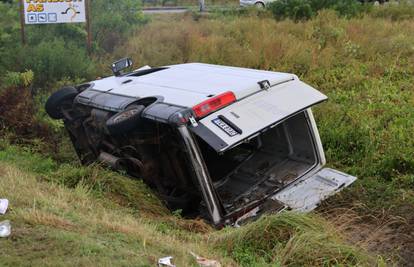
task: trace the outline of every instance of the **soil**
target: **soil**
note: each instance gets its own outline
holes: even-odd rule
[[[323,216],[333,223],[346,237],[351,244],[357,244],[371,252],[378,255],[384,255],[384,260],[392,265],[396,264],[399,266],[414,266],[414,217],[413,208],[406,207],[407,211],[404,217],[396,216],[386,212],[374,215],[362,215],[358,213],[353,209],[349,208],[340,208],[323,211]]]

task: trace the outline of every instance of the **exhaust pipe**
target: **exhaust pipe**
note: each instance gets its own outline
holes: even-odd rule
[[[125,166],[123,160],[115,156],[105,152],[101,152],[98,157],[98,161],[107,165],[112,168],[117,170],[124,169]]]

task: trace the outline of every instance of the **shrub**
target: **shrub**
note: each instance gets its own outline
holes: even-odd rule
[[[16,72],[6,72],[2,85],[5,87],[15,87],[22,86],[27,87],[32,83],[34,78],[34,72],[30,70],[22,73]]]
[[[281,0],[273,2],[269,5],[269,8],[275,17],[275,18],[279,19],[290,18],[296,21],[305,19],[309,19],[314,15],[314,11],[312,8],[310,1],[306,0]]]
[[[353,0],[280,0],[271,3],[269,7],[275,18],[280,19],[288,18],[292,19],[296,21],[301,20],[305,20],[309,19],[317,14],[319,10],[328,9],[332,9],[336,11],[339,15],[347,17],[353,17],[361,13],[368,8],[359,3],[359,1]]]
[[[124,40],[134,27],[134,26],[146,23],[148,19],[142,15],[141,10],[140,1],[128,0],[109,1],[105,0],[96,0],[92,2],[91,10],[92,16],[92,27],[94,38],[98,47],[108,52],[112,52],[114,48]]]
[[[43,41],[35,46],[28,47],[22,50],[20,56],[23,63],[22,65],[32,70],[35,74],[34,84],[39,87],[43,85],[57,81],[67,77],[74,79],[78,77],[81,77],[85,79],[92,78],[94,70],[94,64],[88,56],[85,49],[79,47],[73,43],[67,43],[62,39],[55,39],[51,41]]]

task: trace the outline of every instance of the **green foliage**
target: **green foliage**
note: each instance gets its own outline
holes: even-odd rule
[[[347,17],[353,17],[361,13],[367,9],[359,1],[353,0],[278,0],[280,1],[275,1],[270,4],[269,7],[275,18],[280,19],[288,18],[292,19],[296,21],[309,19],[317,14],[320,10],[327,9],[331,9],[336,11],[339,15]]]
[[[43,157],[40,155],[35,153],[29,148],[23,148],[15,146],[12,146],[5,141],[3,139],[0,148],[0,161],[5,162],[12,162],[16,164],[20,168],[23,170],[45,175],[50,174],[58,168],[56,163],[50,158]]]
[[[8,54],[16,53],[14,49],[19,42],[20,33],[19,18],[19,13],[16,7],[10,3],[6,3],[0,2],[0,65],[0,79],[6,71],[24,71],[11,68],[10,64],[14,66],[16,62],[9,60]]]
[[[49,41],[41,41],[38,45],[23,50],[21,56],[25,66],[29,66],[35,72],[35,82],[37,86],[60,80],[66,77],[73,79],[78,77],[91,78],[94,70],[93,64],[88,57],[84,48],[82,48],[70,42],[68,43],[61,39],[56,39]]]
[[[6,87],[18,87],[20,86],[27,87],[31,85],[33,81],[34,75],[33,71],[30,70],[22,73],[14,72],[6,72],[6,74],[3,81],[3,86]]]
[[[255,16],[263,18],[272,16],[271,12],[270,12],[266,9],[262,8],[258,8],[254,6],[250,6],[252,7],[236,8],[224,8],[226,9],[220,8],[209,8],[209,12],[211,12],[211,13],[210,17],[230,20],[235,17],[251,17]],[[198,20],[203,16],[199,13],[195,13],[195,11],[192,15],[194,19],[194,20]]]
[[[116,45],[124,43],[122,42],[127,39],[128,35],[135,26],[143,24],[147,22],[147,18],[143,16],[140,10],[140,1],[128,0],[116,1],[96,0],[92,2],[92,26],[94,38],[97,44],[97,47],[105,51],[112,52]]]
[[[271,3],[268,8],[270,9],[275,17],[279,19],[290,18],[296,21],[304,19],[308,19],[314,16],[314,11],[312,8],[310,1],[306,0],[282,0],[276,1]]]

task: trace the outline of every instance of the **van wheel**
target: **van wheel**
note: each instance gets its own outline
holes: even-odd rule
[[[142,105],[133,105],[122,111],[116,114],[107,120],[106,125],[108,131],[110,135],[115,135],[124,134],[129,132],[137,128],[142,121],[141,114],[146,107]]]
[[[256,2],[255,5],[256,8],[260,9],[264,9],[265,7],[265,5],[261,2]]]
[[[63,117],[61,110],[62,105],[66,102],[68,103],[72,101],[78,93],[77,89],[73,87],[67,86],[68,87],[63,87],[59,90],[52,94],[48,99],[45,105],[45,109],[47,113],[51,118],[56,119],[62,119]]]

